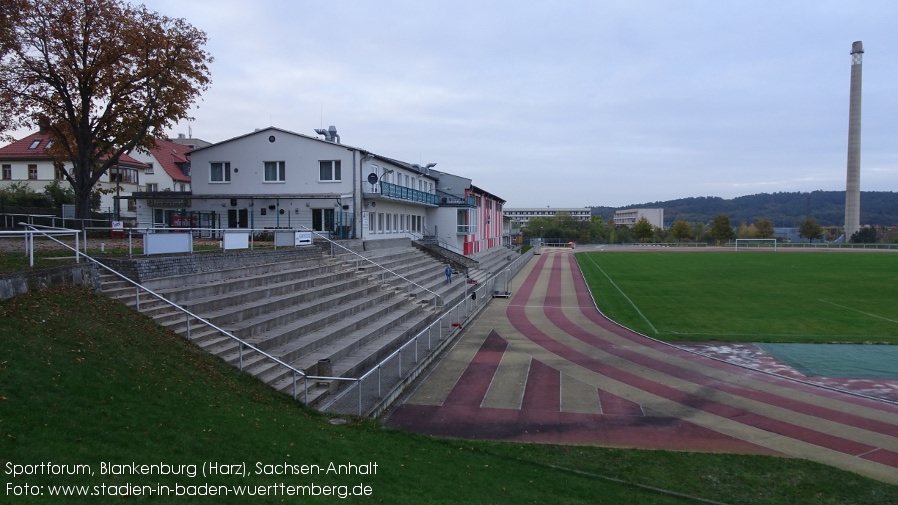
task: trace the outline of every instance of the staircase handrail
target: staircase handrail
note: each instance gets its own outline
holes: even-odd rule
[[[403,280],[411,285],[415,286],[433,295],[434,310],[439,311],[444,305],[442,297],[431,290],[405,277],[400,274],[381,265],[355,252],[319,233],[304,226],[302,226],[303,229],[310,232],[317,237],[327,241],[333,246],[336,246],[353,255],[379,268],[385,272],[387,272]],[[334,256],[332,249],[331,255]],[[439,304],[436,303],[439,299]]]
[[[42,230],[37,230],[34,225],[30,225],[26,223],[19,223],[27,228],[31,228],[33,232],[39,233],[76,253],[76,258],[80,256],[106,270],[123,280],[135,286],[137,290],[135,299],[136,303],[136,308],[139,312],[140,302],[140,290],[144,291],[179,311],[187,315],[187,339],[190,335],[190,317],[210,327],[239,344],[239,362],[238,369],[243,371],[243,351],[244,347],[257,352],[264,357],[284,367],[293,372],[293,398],[297,399],[296,384],[296,378],[297,374],[301,376],[303,381],[304,397],[303,403],[307,403],[308,397],[308,380],[339,380],[352,382],[358,380],[353,378],[314,376],[310,376],[301,370],[269,354],[255,346],[243,340],[224,329],[182,307],[93,258],[54,238]]]

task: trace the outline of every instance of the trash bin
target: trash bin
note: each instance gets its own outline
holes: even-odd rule
[[[322,359],[318,361],[317,370],[317,375],[323,377],[331,377],[333,374],[333,370],[332,363],[330,359]],[[322,387],[329,387],[331,381],[319,379],[316,383],[317,386]]]
[[[317,375],[324,377],[329,377],[333,375],[333,370],[332,363],[330,359],[322,359],[318,361]]]

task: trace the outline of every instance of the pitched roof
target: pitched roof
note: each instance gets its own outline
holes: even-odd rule
[[[190,160],[188,153],[193,149],[189,146],[183,145],[165,140],[157,140],[150,152],[160,165],[173,180],[186,182],[190,182],[191,177],[185,174],[181,169],[181,165],[185,164],[189,166]]]
[[[48,133],[35,132],[0,149],[0,159],[13,160],[52,160],[51,156],[47,153],[47,149],[52,141],[52,136]],[[133,158],[126,154],[122,154],[119,158],[119,164],[142,168],[149,166]]]

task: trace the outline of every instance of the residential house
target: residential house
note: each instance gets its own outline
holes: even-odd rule
[[[166,191],[187,192],[191,190],[190,163],[189,153],[192,147],[167,140],[157,140],[154,146],[148,151],[138,149],[129,153],[130,157],[147,164],[142,182],[142,190],[148,192]]]
[[[16,182],[24,182],[37,192],[42,192],[47,185],[57,181],[65,187],[69,184],[64,177],[63,171],[71,173],[73,166],[72,162],[55,163],[47,151],[54,141],[48,132],[35,132],[0,149],[0,187],[4,187]],[[100,179],[95,188],[106,190],[101,196],[99,212],[108,213],[113,220],[134,220],[136,213],[132,202],[126,207],[119,208],[117,196],[126,196],[136,191],[144,189],[142,185],[142,179],[148,166],[126,154],[120,157],[118,165],[112,168]]]

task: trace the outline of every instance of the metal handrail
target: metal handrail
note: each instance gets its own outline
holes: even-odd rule
[[[327,241],[333,246],[337,246],[350,254],[354,255],[363,260],[379,268],[385,272],[388,272],[412,285],[417,287],[433,295],[434,310],[437,311],[441,309],[444,304],[441,296],[427,288],[405,277],[400,274],[389,269],[353,251],[323,235],[304,226],[303,229],[310,232],[317,237]],[[331,255],[334,256],[332,249]],[[437,300],[439,300],[439,304],[437,304]]]
[[[257,352],[264,357],[284,367],[293,372],[293,398],[296,399],[296,380],[297,374],[301,376],[303,380],[304,398],[303,402],[307,404],[308,396],[308,379],[353,381],[358,379],[336,377],[308,376],[304,372],[237,337],[226,330],[195,314],[125,276],[84,253],[79,251],[56,239],[41,230],[34,229],[34,225],[30,225],[26,223],[19,223],[27,227],[31,227],[33,232],[40,233],[48,238],[69,249],[75,251],[76,256],[81,255],[91,262],[101,267],[134,286],[137,290],[135,295],[136,309],[140,311],[140,293],[142,289],[151,295],[186,315],[187,331],[187,338],[190,339],[190,321],[191,317],[237,342],[239,351],[239,362],[238,369],[243,371],[243,353],[244,347]]]

